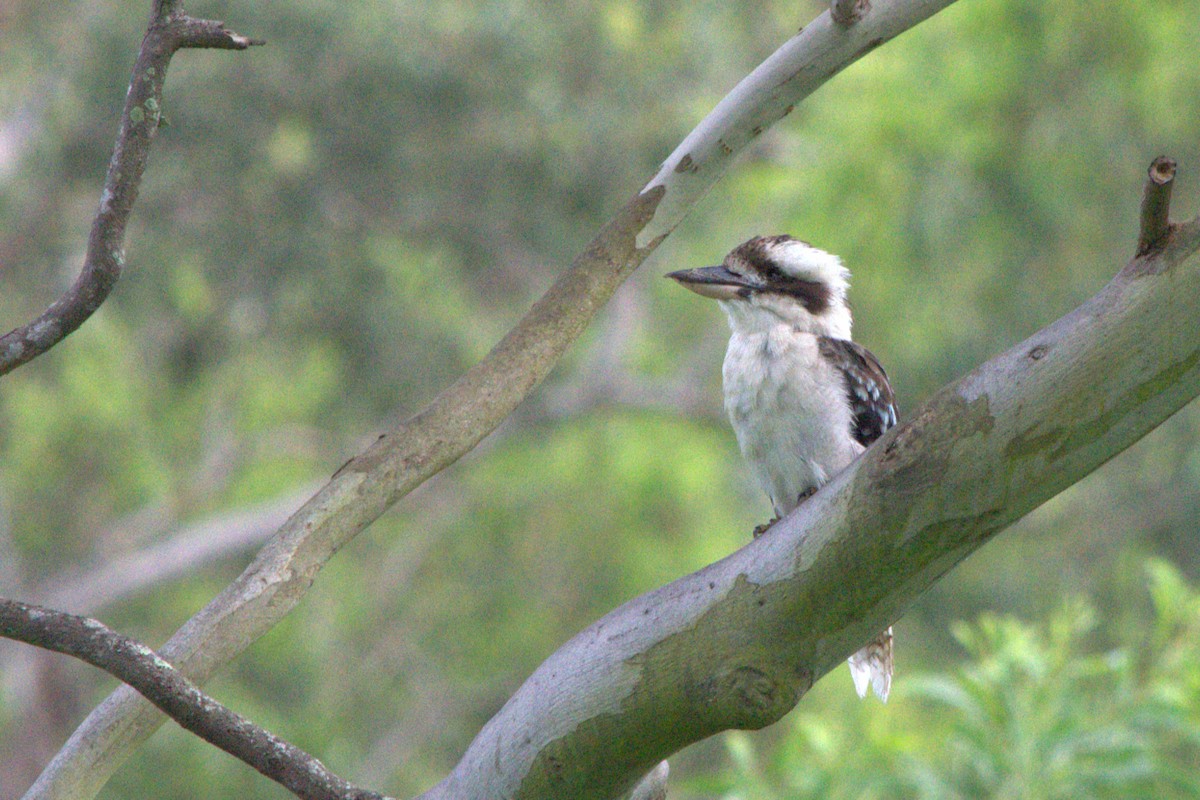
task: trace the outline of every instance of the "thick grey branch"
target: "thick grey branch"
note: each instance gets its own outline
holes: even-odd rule
[[[121,274],[124,261],[124,235],[159,124],[164,82],[172,55],[182,47],[241,49],[261,43],[227,30],[221,22],[194,19],[182,14],[178,2],[158,2],[135,63],[118,133],[102,191],[100,204],[89,235],[83,268],[73,285],[36,319],[0,337],[0,376],[44,353],[82,325],[105,301]]]
[[[1118,454],[1200,393],[1200,259],[1184,263],[1200,246],[1200,218],[1176,228],[1164,247],[1134,260],[1094,298],[1070,314],[936,394],[809,500],[740,551],[692,575],[631,601],[588,628],[547,659],[477,736],[452,774],[420,799],[491,798],[606,800],[629,790],[654,765],[683,747],[723,730],[760,728],[781,718],[817,680],[890,623],[943,574],[1002,529]]]
[[[382,795],[355,787],[329,771],[319,760],[262,728],[204,694],[159,655],[137,641],[116,633],[96,620],[0,598],[0,636],[76,657],[109,673],[131,686],[184,728],[238,758],[306,800],[382,800]]]
[[[949,5],[954,0],[879,0],[868,17],[848,29],[837,28],[826,13],[781,48],[736,87],[675,151],[648,185],[622,208],[567,270],[491,353],[416,415],[382,436],[372,447],[337,471],[331,481],[285,523],[239,578],[180,629],[160,651],[198,684],[273,626],[298,603],[328,558],[403,496],[471,449],[507,417],[544,377],[620,283],[654,250],[698,199],[719,179],[731,157],[837,72],[877,46]],[[26,798],[87,798],[95,794],[125,757],[162,722],[161,716],[128,689],[115,692],[85,720],[28,793]]]

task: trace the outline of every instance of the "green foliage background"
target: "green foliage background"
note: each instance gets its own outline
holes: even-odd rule
[[[745,474],[720,406],[719,368],[727,330],[716,308],[660,279],[665,270],[712,262],[749,235],[787,231],[842,255],[855,274],[856,335],[888,365],[904,409],[1096,292],[1132,252],[1144,168],[1162,152],[1181,163],[1174,207],[1190,215],[1200,204],[1200,2],[976,0],[957,5],[848,69],[757,144],[627,285],[536,395],[476,452],[414,494],[336,557],[301,608],[209,685],[216,696],[313,752],[346,777],[403,797],[433,784],[530,670],[566,638],[622,601],[731,552],[770,511]],[[192,2],[188,9],[270,43],[247,53],[188,51],[177,56],[167,83],[165,117],[129,234],[127,273],[102,311],[54,352],[0,380],[0,594],[37,601],[198,522],[223,520],[319,482],[393,420],[414,411],[487,350],[681,138],[739,78],[820,9],[816,3],[514,2]],[[888,707],[859,702],[839,669],[774,729],[706,742],[673,760],[673,797],[1200,797],[1190,769],[1200,747],[1200,602],[1187,583],[1200,577],[1200,418],[1191,407],[1089,479],[1044,506],[939,583],[898,625],[898,692]],[[75,277],[149,2],[12,0],[0,6],[0,326],[31,319]],[[0,646],[0,797],[18,797],[62,740],[114,683],[80,664]],[[104,797],[285,797],[249,769],[168,725],[116,775]],[[244,567],[246,547],[115,600],[89,595],[74,608],[157,645]]]

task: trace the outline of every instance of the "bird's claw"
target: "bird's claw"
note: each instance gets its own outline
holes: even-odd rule
[[[755,539],[759,538],[762,535],[776,523],[778,522],[780,518],[776,516],[769,521],[765,523],[757,525],[753,530],[752,534]]]
[[[756,539],[760,537],[776,523],[780,520],[780,516],[775,516],[770,521],[756,526],[753,530],[753,537]],[[818,487],[812,487],[800,493],[797,498],[797,506],[798,506],[816,493]]]

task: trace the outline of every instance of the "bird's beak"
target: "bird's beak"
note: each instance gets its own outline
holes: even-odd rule
[[[711,266],[677,271],[669,273],[665,276],[675,280],[686,288],[703,296],[721,300],[730,300],[740,297],[745,297],[750,289],[755,288],[745,277],[735,274],[723,266]]]

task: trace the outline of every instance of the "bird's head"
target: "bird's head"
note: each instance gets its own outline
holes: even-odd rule
[[[851,317],[846,298],[849,274],[838,257],[786,235],[754,237],[731,251],[720,266],[681,270],[667,274],[693,292],[719,300],[735,332],[753,332],[783,323],[813,334],[850,339]]]

